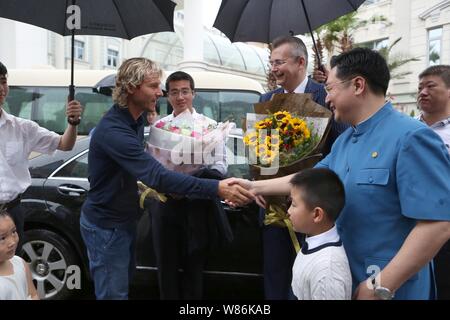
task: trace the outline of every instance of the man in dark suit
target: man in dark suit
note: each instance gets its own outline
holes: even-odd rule
[[[306,76],[308,61],[308,56],[306,47],[302,40],[298,38],[290,36],[276,38],[272,43],[272,51],[270,59],[271,70],[276,79],[277,83],[280,87],[261,96],[260,102],[269,101],[273,94],[284,93],[311,93],[314,101],[319,104],[326,107],[325,99],[327,94],[323,85],[316,82]],[[291,299],[294,297],[291,290],[292,268],[296,254],[287,229],[269,225],[263,227],[264,284],[265,290],[265,298],[271,300],[282,300]],[[324,153],[328,154],[335,139],[349,126],[343,124],[337,123],[333,118],[331,131],[324,149]]]

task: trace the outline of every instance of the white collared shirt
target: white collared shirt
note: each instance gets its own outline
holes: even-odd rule
[[[294,93],[305,93],[306,88],[308,81],[308,77],[305,77],[305,78],[300,84],[294,91]],[[284,93],[288,93],[288,91],[284,89]]]
[[[226,144],[224,140],[223,147],[218,147],[223,150],[222,154],[224,155],[220,159],[215,161],[214,164],[208,166],[208,168],[218,170],[221,174],[226,175],[227,171],[226,148]],[[216,121],[202,114],[196,112],[194,107],[191,114],[194,119],[196,123],[207,125],[212,124],[217,124]],[[173,113],[157,121],[172,121],[175,117]],[[187,109],[178,115],[178,116],[191,112]]]
[[[54,152],[58,147],[61,137],[57,134],[41,127],[33,121],[19,118],[9,114],[4,110],[1,110],[0,120],[0,203],[5,203],[14,200],[17,196],[25,191],[31,185],[31,179],[28,167],[28,158],[31,152],[50,153]]]
[[[305,240],[308,244],[308,250],[311,250],[316,248],[324,244],[329,243],[334,243],[340,241],[340,238],[335,225],[334,227],[327,231],[318,235],[310,237],[306,237]]]
[[[447,118],[439,121],[430,126],[430,128],[440,136],[444,143],[450,155],[450,117]],[[422,114],[417,117],[417,119],[426,124],[425,119],[424,121],[423,116]]]
[[[302,249],[297,255],[292,270],[292,289],[295,296],[300,300],[339,300],[343,299],[347,300],[351,299],[352,287],[352,278],[348,261],[343,245],[339,241],[340,239],[335,225],[333,228],[323,233],[316,236],[305,238],[308,245],[306,252]]]

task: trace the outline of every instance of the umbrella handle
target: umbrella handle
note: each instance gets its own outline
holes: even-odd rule
[[[67,120],[68,123],[74,126],[76,126],[80,124],[81,120],[81,118],[76,119],[73,117],[68,117]],[[69,101],[70,101],[74,100],[75,90],[75,86],[71,84],[70,86],[69,84]]]
[[[75,47],[74,49],[75,34],[75,30],[76,29],[72,28],[71,33],[71,83],[69,86],[69,101],[75,100],[74,99],[75,94],[74,77],[74,55]],[[75,126],[79,124],[81,120],[81,118],[76,119],[73,117],[68,117],[67,119],[68,123]],[[72,0],[72,5],[75,5],[75,0]]]

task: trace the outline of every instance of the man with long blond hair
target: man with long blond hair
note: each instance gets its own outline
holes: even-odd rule
[[[135,248],[137,229],[137,222],[140,215],[138,200],[137,179],[160,192],[186,195],[195,198],[211,199],[218,196],[225,199],[233,199],[238,203],[243,203],[254,196],[241,187],[229,186],[226,180],[221,181],[200,179],[167,170],[156,160],[143,150],[144,130],[143,112],[154,108],[158,98],[162,96],[160,85],[162,71],[154,62],[145,58],[132,58],[123,62],[118,71],[113,97],[115,103],[98,124],[90,142],[89,153],[89,173],[90,189],[82,209],[80,224],[81,233],[88,252],[90,272],[94,282],[96,299],[128,299],[128,288],[135,265]]]

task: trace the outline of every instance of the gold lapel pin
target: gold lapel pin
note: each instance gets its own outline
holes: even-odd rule
[[[377,153],[379,152],[373,152],[372,154],[372,158],[377,158],[379,154]]]

